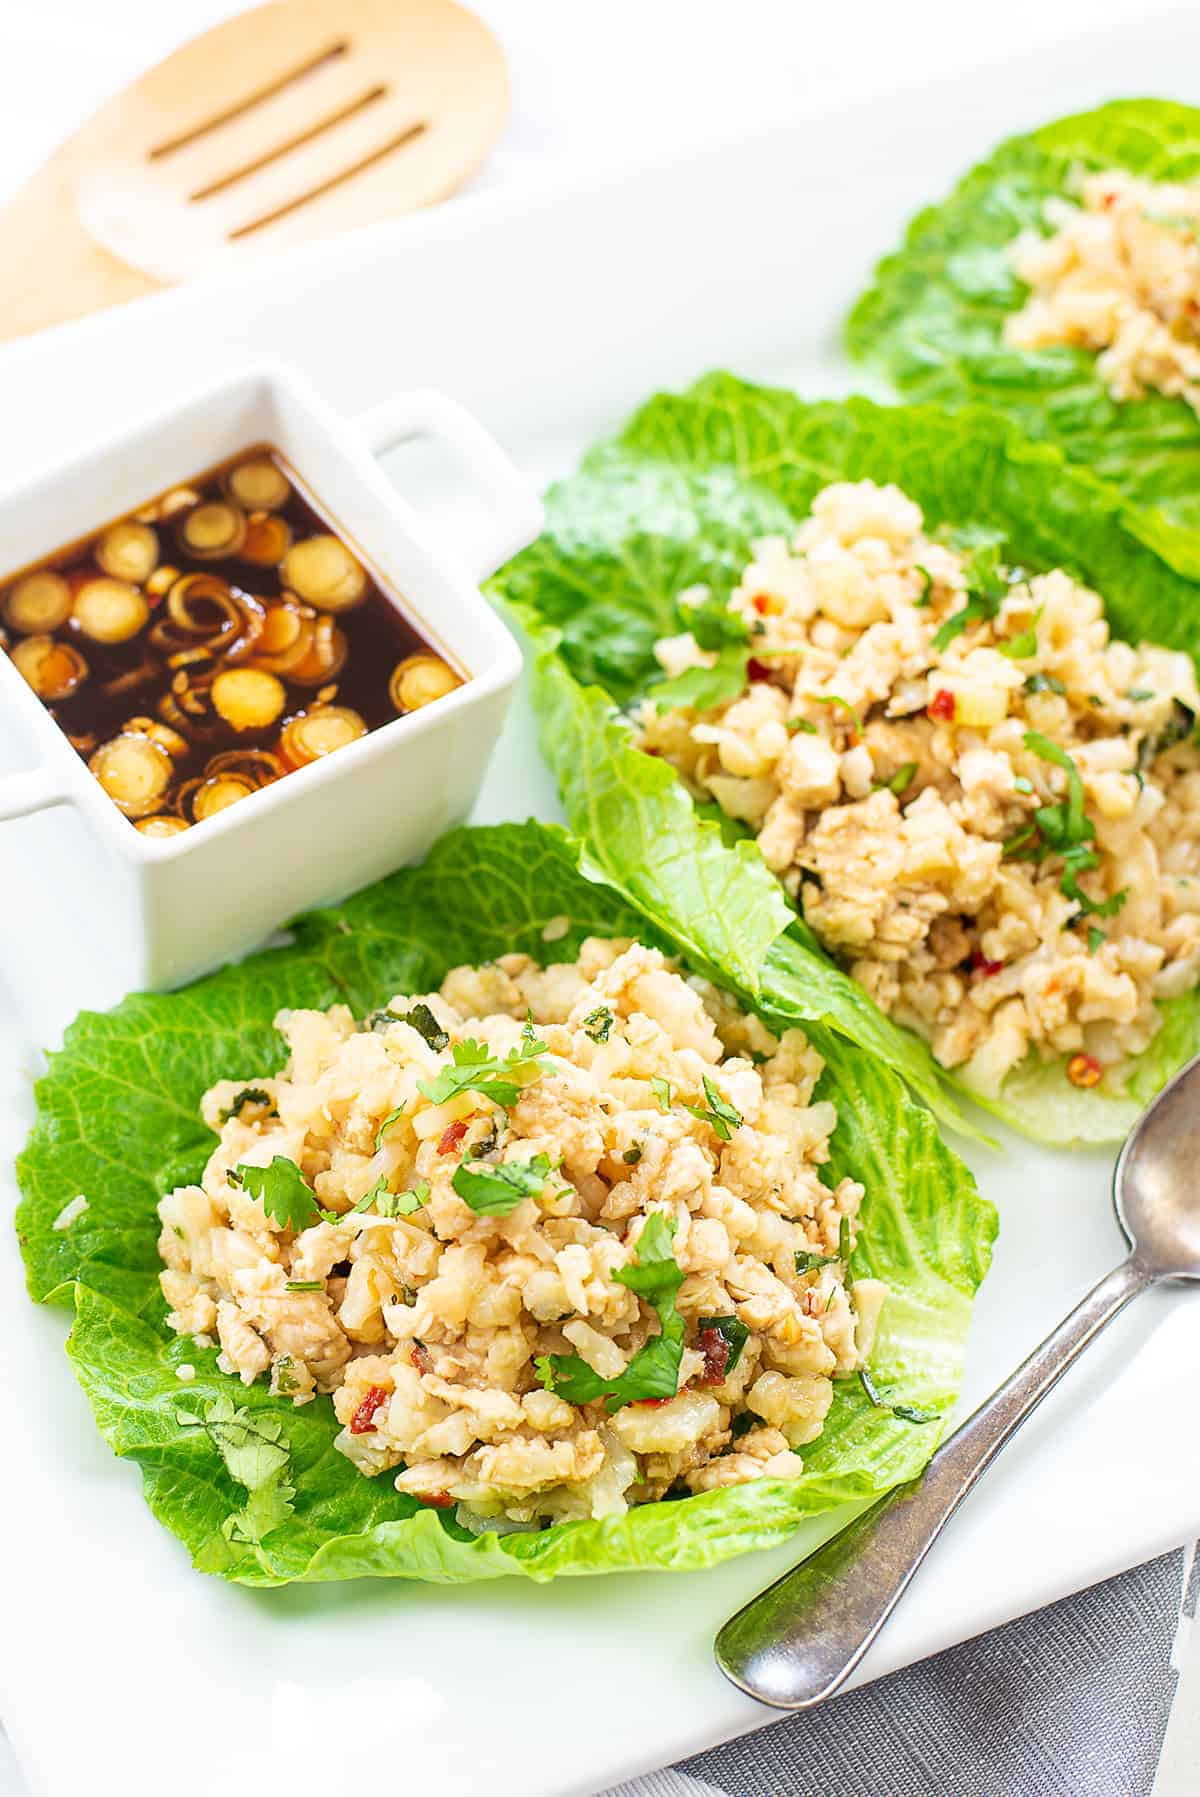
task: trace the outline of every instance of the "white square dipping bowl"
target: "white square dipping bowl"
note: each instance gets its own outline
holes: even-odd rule
[[[421,633],[469,677],[461,688],[417,712],[402,716],[173,837],[157,839],[139,833],[114,804],[6,655],[0,652],[0,706],[27,746],[31,769],[0,777],[0,820],[29,818],[4,830],[0,867],[32,858],[37,891],[75,939],[82,928],[124,989],[173,987],[261,943],[275,928],[306,908],[331,902],[424,853],[473,803],[522,665],[517,644],[479,590],[478,582],[536,535],[543,515],[536,493],[477,421],[449,398],[434,392],[402,393],[354,421],[340,418],[290,369],[261,363],[94,447],[0,502],[0,581],[258,442],[278,447],[350,542],[379,571]],[[441,438],[462,468],[472,503],[487,514],[487,536],[473,532],[470,563],[431,535],[375,459],[398,443],[420,436]],[[54,807],[52,819],[29,816]]]

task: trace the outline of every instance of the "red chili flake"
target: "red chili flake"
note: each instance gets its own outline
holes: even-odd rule
[[[376,1432],[376,1427],[373,1419],[378,1409],[388,1401],[389,1394],[384,1388],[372,1385],[367,1391],[354,1414],[349,1426],[351,1434],[355,1435]]]
[[[1118,194],[1114,191],[1110,191],[1102,196],[1102,205],[1104,209],[1110,209],[1117,204],[1118,198]]]
[[[428,1494],[422,1500],[425,1504],[442,1509],[450,1508],[453,1504],[454,1500],[447,1491],[442,1490],[437,1492]]]
[[[772,600],[765,594],[758,594],[753,598],[752,603],[755,610],[760,616],[768,615],[772,608]]]
[[[928,714],[931,719],[943,721],[952,721],[955,715],[956,703],[954,694],[947,689],[937,689],[927,708]]]
[[[1071,1057],[1067,1066],[1067,1075],[1070,1081],[1078,1087],[1085,1088],[1093,1087],[1100,1081],[1102,1070],[1099,1062],[1095,1057],[1088,1054],[1080,1053]]]
[[[721,1331],[714,1327],[708,1327],[701,1331],[698,1338],[698,1346],[704,1357],[704,1369],[700,1383],[706,1385],[716,1385],[723,1382],[729,1357],[730,1345]]]
[[[447,1155],[454,1152],[465,1136],[468,1126],[468,1120],[458,1120],[448,1125],[440,1139],[438,1149],[439,1155]]]
[[[634,1407],[660,1407],[672,1401],[671,1397],[658,1397],[634,1401]]]
[[[411,1364],[422,1374],[428,1374],[432,1372],[433,1368],[432,1358],[424,1344],[418,1341],[414,1343],[410,1353]]]
[[[1002,960],[992,960],[983,955],[980,951],[976,950],[972,954],[970,960],[970,968],[973,973],[980,973],[982,977],[989,978],[999,973],[1003,968],[1005,964]]]
[[[755,682],[762,682],[771,678],[771,669],[755,657],[749,657],[747,664],[747,674],[750,681]]]

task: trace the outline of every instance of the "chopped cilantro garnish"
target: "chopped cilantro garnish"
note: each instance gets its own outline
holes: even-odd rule
[[[219,1121],[223,1124],[239,1114],[245,1105],[250,1104],[260,1107],[268,1107],[267,1116],[274,1116],[278,1114],[270,1094],[263,1089],[255,1087],[246,1087],[233,1096],[228,1107],[219,1112]]]
[[[1039,671],[1027,676],[1023,684],[1024,693],[1031,696],[1048,691],[1061,695],[1065,694],[1066,689],[1062,681],[1053,675]]]
[[[863,736],[863,725],[860,715],[848,700],[841,696],[835,695],[807,695],[813,702],[836,707],[842,710],[847,714],[853,734],[859,737]]]
[[[903,764],[887,781],[878,781],[873,783],[877,789],[888,790],[899,798],[911,784],[918,771],[918,764],[914,761]]]
[[[858,1376],[864,1390],[872,1405],[877,1408],[888,1410],[899,1419],[915,1424],[924,1425],[938,1420],[938,1413],[933,1411],[923,1411],[904,1404],[894,1404],[882,1395],[876,1386],[870,1372],[865,1368],[860,1368]]]
[[[1036,629],[1037,617],[1032,624],[1015,636],[997,644],[1000,653],[1013,660],[1030,658],[1037,653],[1038,647]]]
[[[1089,955],[1094,955],[1107,939],[1105,933],[1093,924],[1088,930],[1087,938]]]
[[[483,1045],[472,1039],[456,1042],[452,1048],[452,1065],[445,1067],[432,1079],[418,1081],[418,1091],[432,1103],[442,1103],[464,1091],[475,1090],[506,1109],[517,1103],[522,1086],[549,1066],[541,1057],[547,1053],[547,1047],[527,1024],[520,1044],[501,1060],[493,1057]]]
[[[454,1190],[478,1215],[507,1216],[526,1198],[539,1196],[544,1190],[553,1165],[548,1155],[541,1153],[526,1162],[515,1161],[496,1164],[479,1161],[463,1161],[456,1170],[451,1181]]]
[[[305,1181],[298,1166],[289,1159],[276,1155],[268,1167],[240,1163],[229,1172],[230,1179],[251,1197],[260,1201],[267,1216],[287,1228],[302,1230],[323,1214],[314,1193]]]
[[[638,1144],[634,1144],[622,1154],[622,1161],[628,1165],[637,1165],[643,1157],[643,1148]]]
[[[607,1006],[598,1006],[584,1018],[582,1026],[585,1034],[594,1042],[600,1044],[608,1041],[615,1019],[613,1012]]]
[[[715,1331],[726,1344],[727,1353],[721,1377],[727,1377],[737,1366],[750,1333],[748,1326],[735,1315],[701,1316],[697,1323],[698,1340],[707,1331]]]
[[[932,639],[934,650],[942,651],[973,622],[995,619],[1010,584],[1002,573],[1000,561],[1000,545],[993,541],[980,544],[967,555],[963,568],[967,598],[965,604],[942,623]]]
[[[382,1145],[383,1138],[389,1129],[405,1112],[406,1105],[401,1103],[386,1116],[379,1126],[374,1139],[375,1152],[378,1153]]]
[[[610,1413],[632,1402],[675,1396],[683,1349],[684,1323],[674,1298],[685,1276],[674,1257],[672,1243],[677,1227],[676,1221],[658,1212],[649,1213],[636,1243],[636,1264],[614,1270],[613,1277],[656,1309],[661,1330],[634,1355],[623,1373],[615,1380],[604,1380],[579,1356],[538,1356],[534,1366],[541,1384],[574,1405],[582,1405],[604,1397]]]
[[[789,734],[803,733],[810,734],[818,734],[817,726],[808,719],[800,718],[793,718],[787,722],[787,729]]]
[[[384,1033],[393,1023],[402,1022],[413,1028],[436,1053],[449,1046],[449,1035],[438,1022],[430,1007],[425,1002],[418,1002],[405,1011],[398,1011],[386,1007],[371,1013],[365,1020],[365,1027],[377,1033]]]
[[[651,1080],[651,1085],[657,1099],[660,1109],[664,1112],[670,1112],[672,1101],[672,1088],[666,1079],[655,1075]]]
[[[794,1259],[797,1274],[805,1274],[831,1264],[837,1264],[840,1257],[836,1255],[829,1255],[813,1251],[800,1250],[795,1252]]]
[[[923,608],[929,605],[935,582],[929,571],[920,565],[914,565],[914,571],[922,577],[923,583],[922,591],[913,604],[919,608]]]
[[[703,1078],[703,1089],[708,1103],[704,1106],[684,1105],[685,1109],[700,1121],[708,1123],[723,1142],[731,1140],[732,1130],[742,1125],[744,1119],[740,1113],[723,1099],[706,1074]]]
[[[349,1214],[360,1214],[374,1208],[378,1215],[387,1218],[412,1214],[427,1201],[430,1191],[428,1183],[420,1180],[411,1191],[393,1193],[389,1190],[386,1176],[381,1176],[373,1188],[356,1203]]]
[[[1014,778],[1013,784],[1015,792],[1025,795],[1032,795],[1035,790],[1032,781],[1025,776],[1019,775]]]
[[[748,654],[747,648],[730,646],[720,651],[713,667],[689,667],[683,673],[652,685],[649,694],[659,712],[676,709],[710,710],[738,696],[746,686]]]
[[[1125,696],[1131,703],[1143,703],[1154,699],[1156,695],[1152,689],[1130,689]]]
[[[698,646],[705,651],[719,651],[727,646],[746,643],[750,634],[746,620],[714,596],[709,595],[699,602],[679,601],[678,610],[683,626],[691,632]]]
[[[1062,768],[1067,774],[1067,795],[1065,800],[1039,807],[1034,815],[1034,823],[1042,841],[1033,857],[1039,859],[1046,853],[1059,853],[1064,861],[1060,890],[1087,914],[1106,917],[1114,915],[1126,901],[1128,889],[1122,889],[1103,901],[1092,900],[1078,885],[1078,875],[1100,866],[1100,855],[1090,845],[1095,835],[1095,827],[1084,811],[1084,791],[1082,778],[1072,757],[1058,745],[1039,733],[1031,731],[1024,735],[1024,746],[1040,758]],[[1008,839],[1004,853],[1009,856],[1033,834],[1031,828]]]

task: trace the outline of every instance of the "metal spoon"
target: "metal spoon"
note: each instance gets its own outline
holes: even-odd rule
[[[1131,1248],[1128,1258],[1107,1275],[1011,1376],[939,1449],[920,1478],[897,1488],[733,1616],[716,1636],[716,1662],[730,1680],[748,1694],[779,1709],[806,1710],[835,1693],[859,1664],[903,1594],[939,1533],[992,1460],[1083,1350],[1131,1299],[1161,1280],[1200,1280],[1200,1057],[1172,1080],[1140,1119],[1125,1143],[1114,1171],[1113,1198],[1117,1219]]]

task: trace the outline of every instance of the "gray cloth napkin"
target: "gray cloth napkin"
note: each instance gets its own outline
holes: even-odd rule
[[[659,1773],[622,1785],[602,1797],[1007,1797],[1151,1797],[1177,1677],[1172,1651],[1180,1621],[1185,1557],[1181,1549],[828,1703],[807,1716],[795,1716]]]

